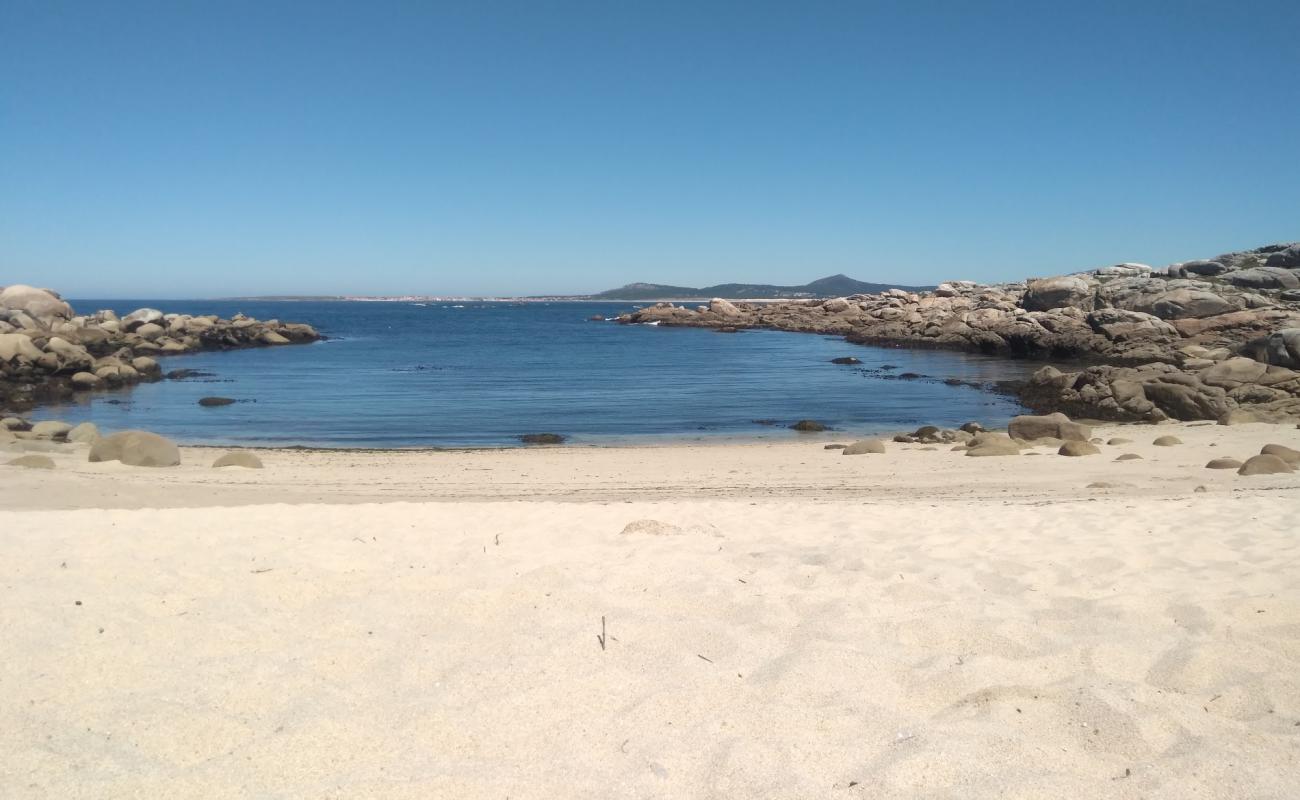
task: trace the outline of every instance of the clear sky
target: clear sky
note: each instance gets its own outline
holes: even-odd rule
[[[74,296],[186,297],[255,293],[523,293],[596,291],[636,280],[695,285],[731,280],[798,283],[839,271],[864,280],[927,284],[947,278],[1007,280],[1134,260],[1158,264],[1300,237],[1300,2],[1279,2],[807,2],[493,2],[110,0],[0,0],[0,282],[38,282]]]

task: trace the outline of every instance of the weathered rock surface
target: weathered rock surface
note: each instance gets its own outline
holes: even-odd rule
[[[55,469],[55,463],[50,457],[42,455],[29,454],[8,461],[6,465],[21,467],[39,469]]]
[[[101,436],[98,428],[94,423],[86,422],[77,425],[68,432],[66,437],[67,441],[75,443],[94,444]]]
[[[1206,464],[1206,469],[1238,469],[1242,466],[1242,462],[1236,459],[1227,457],[1213,459]]]
[[[1024,388],[1020,397],[1032,410],[1116,421],[1209,420],[1240,418],[1244,408],[1264,422],[1300,418],[1300,376],[1288,370],[1300,370],[1300,244],[1281,244],[1181,263],[1157,270],[1141,264],[1116,264],[1082,274],[1030,279],[1024,283],[987,286],[952,280],[927,293],[891,292],[818,300],[793,300],[768,303],[728,302],[728,306],[688,308],[662,302],[619,317],[618,322],[707,327],[747,327],[841,335],[856,343],[947,348],[1038,359],[1085,361],[1085,366],[1040,371]],[[1265,371],[1255,376],[1237,364],[1215,372],[1216,365],[1231,359],[1248,360],[1289,372]]]
[[[144,431],[123,431],[102,438],[92,445],[88,458],[89,462],[119,461],[125,465],[144,467],[167,467],[180,465],[180,453],[176,444],[159,435]]]
[[[0,290],[0,408],[29,409],[38,403],[71,398],[73,391],[92,391],[119,387],[162,378],[155,356],[217,350],[312,342],[322,338],[311,326],[273,321],[263,322],[238,315],[228,320],[217,317],[166,314],[156,309],[141,309],[121,318],[109,310],[80,316],[53,291],[15,284]]]
[[[1238,474],[1245,476],[1289,473],[1294,472],[1294,468],[1284,460],[1275,455],[1262,454],[1250,457],[1238,470]]]
[[[881,441],[877,439],[867,439],[854,442],[843,449],[842,454],[846,455],[873,454],[884,454],[886,451],[885,444]]]
[[[1008,434],[1011,438],[1029,441],[1050,438],[1066,441],[1087,441],[1091,436],[1091,430],[1087,426],[1073,422],[1063,413],[1056,412],[1042,416],[1021,415],[1013,418],[1008,426]]]
[[[1058,455],[1076,457],[1100,454],[1100,449],[1095,445],[1087,441],[1066,441],[1059,448]]]

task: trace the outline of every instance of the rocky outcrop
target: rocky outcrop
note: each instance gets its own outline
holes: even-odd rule
[[[619,317],[618,322],[722,328],[759,328],[841,335],[852,342],[896,346],[949,348],[1070,364],[1037,373],[1023,390],[1022,401],[1032,409],[1111,420],[1211,419],[1240,420],[1247,411],[1262,420],[1300,417],[1300,388],[1290,370],[1300,370],[1300,244],[1280,244],[1158,268],[1132,263],[1117,264],[1083,273],[988,286],[965,281],[947,281],[930,292],[887,291],[882,294],[759,303],[737,301],[689,308],[662,302]],[[1256,362],[1249,370],[1242,361]]]
[[[110,310],[80,316],[55,292],[23,285],[11,285],[0,291],[0,408],[27,409],[42,401],[66,399],[75,393],[110,389],[162,378],[156,356],[206,351],[313,342],[323,338],[309,325],[256,320],[239,314],[227,320],[214,315],[200,316],[168,314],[156,309],[140,309],[120,318]]]

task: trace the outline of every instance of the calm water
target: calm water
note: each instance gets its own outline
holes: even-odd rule
[[[870,348],[816,335],[764,332],[721,334],[706,330],[621,325],[586,321],[593,314],[613,315],[632,309],[632,304],[565,303],[514,305],[499,303],[436,304],[316,302],[72,301],[80,312],[109,307],[122,314],[145,305],[182,313],[231,315],[240,311],[259,318],[308,322],[333,339],[319,344],[162,358],[163,371],[188,368],[214,373],[212,378],[142,384],[130,390],[94,393],[75,403],[41,408],[32,417],[95,422],[105,429],[146,428],[187,443],[398,447],[512,445],[523,432],[558,432],[580,442],[729,436],[787,438],[799,435],[783,427],[800,418],[816,418],[847,434],[898,430],[924,424],[955,425],[971,419],[998,424],[1018,412],[1013,401],[972,388],[942,384],[947,377],[980,383],[1023,376],[1030,366],[956,353]],[[198,399],[212,394],[244,401],[221,408],[200,408]],[[830,358],[858,356],[862,366],[832,366]],[[921,380],[888,379],[906,371],[928,376]],[[754,423],[774,419],[781,427]]]

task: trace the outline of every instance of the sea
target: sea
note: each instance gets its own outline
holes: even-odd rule
[[[998,426],[1022,410],[1012,398],[989,390],[996,382],[1024,379],[1035,365],[973,354],[861,346],[831,336],[754,330],[725,334],[705,329],[616,324],[612,319],[639,306],[632,303],[552,302],[437,302],[114,300],[72,300],[78,312],[110,308],[121,315],[145,306],[185,314],[249,315],[256,318],[309,323],[329,338],[321,343],[161,357],[164,372],[187,368],[202,375],[80,395],[75,401],[39,407],[31,418],[95,422],[102,430],[147,429],[188,444],[349,448],[453,448],[519,446],[523,433],[558,433],[576,445],[765,439],[779,442],[802,436],[788,427],[800,419],[818,420],[842,438],[905,431],[926,424],[953,426],[969,421]],[[197,402],[206,395],[234,398],[232,406],[202,407]],[[847,366],[830,363],[837,357],[856,357],[862,364]]]

